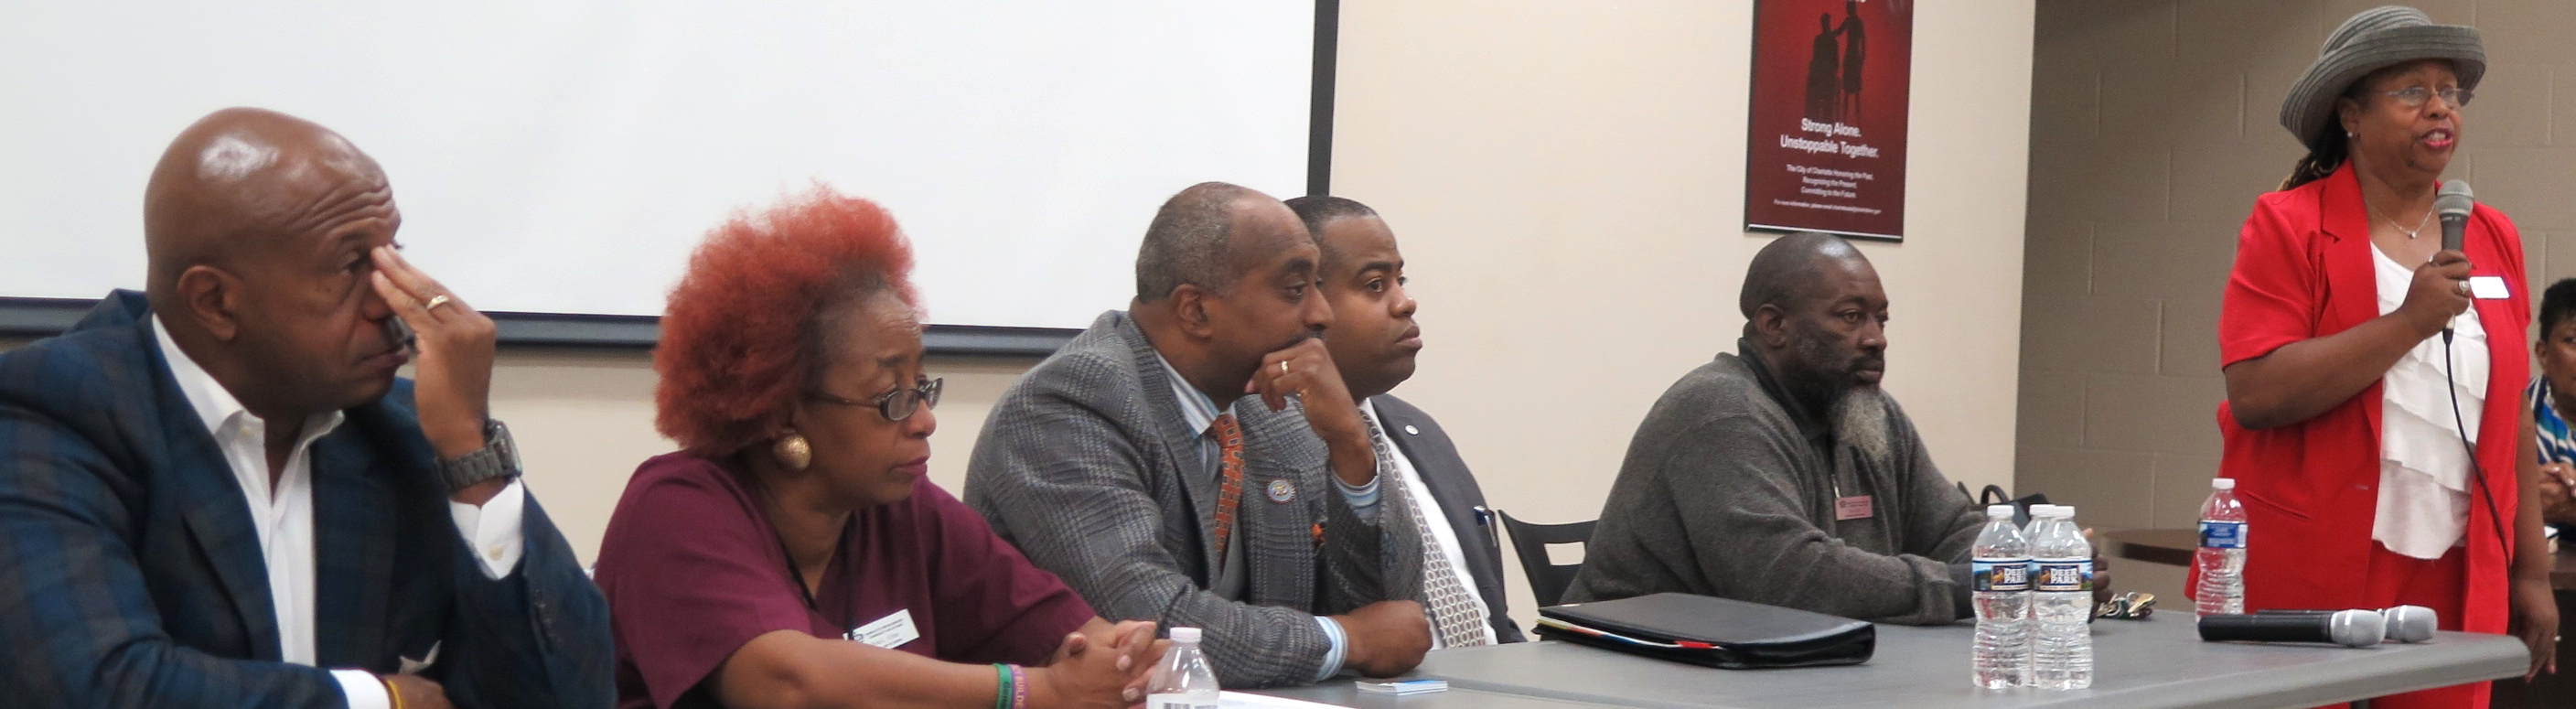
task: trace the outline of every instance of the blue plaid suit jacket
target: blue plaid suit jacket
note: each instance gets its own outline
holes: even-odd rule
[[[70,332],[0,356],[0,648],[0,705],[41,707],[343,707],[346,701],[326,670],[282,663],[262,551],[243,494],[210,434],[185,401],[154,341],[140,293],[115,292]],[[437,658],[422,675],[444,683],[449,699],[463,707],[608,707],[612,701],[612,651],[606,606],[561,535],[531,497],[525,510],[522,566],[500,581],[486,578],[451,521],[428,443],[418,428],[409,381],[398,381],[391,395],[346,411],[346,422],[311,448],[315,525],[317,653],[321,666],[394,673],[403,659]]]

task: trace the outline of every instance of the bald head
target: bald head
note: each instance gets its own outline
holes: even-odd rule
[[[1253,371],[1266,356],[1319,336],[1332,322],[1331,309],[1314,292],[1318,254],[1315,243],[1295,213],[1277,199],[1256,190],[1221,182],[1204,182],[1180,191],[1161,206],[1147,231],[1136,262],[1137,294],[1128,313],[1155,348],[1189,383],[1223,407],[1242,395]]]
[[[170,339],[253,412],[268,420],[286,420],[374,400],[390,389],[403,345],[390,308],[373,287],[375,249],[392,245],[400,220],[384,175],[375,162],[340,136],[313,123],[272,111],[238,108],[215,112],[187,128],[168,147],[153,171],[145,196],[145,235],[149,264],[147,292],[154,315]]]
[[[1776,239],[1759,251],[1752,260],[1740,293],[1739,306],[1744,317],[1751,319],[1762,306],[1769,305],[1786,310],[1797,310],[1796,305],[1818,298],[1823,275],[1828,265],[1852,261],[1867,266],[1868,260],[1848,242],[1836,236],[1815,232],[1797,232]]]
[[[1874,269],[1856,248],[1838,237],[1804,231],[1774,240],[1753,257],[1739,301],[1746,318],[1744,355],[1755,355],[1778,377],[1788,394],[1812,415],[1830,415],[1838,421],[1834,425],[1859,437],[1845,439],[1877,457],[1885,446],[1872,442],[1871,417],[1885,418],[1868,407],[1884,374],[1889,301]],[[1861,408],[1842,409],[1853,401]]]
[[[1227,292],[1240,274],[1235,233],[1256,225],[1273,227],[1281,216],[1290,224],[1297,224],[1294,214],[1274,198],[1256,190],[1228,183],[1211,181],[1194,185],[1174,195],[1161,206],[1146,232],[1136,265],[1137,299],[1141,302],[1157,302],[1169,296],[1176,287],[1187,284],[1218,293]]]
[[[145,234],[150,273],[147,288],[157,308],[169,306],[179,274],[196,265],[231,267],[246,258],[261,256],[330,225],[327,220],[358,202],[381,201],[390,209],[389,187],[378,164],[338,134],[303,119],[264,109],[232,108],[211,113],[183,131],[167,148],[152,173],[145,196]]]

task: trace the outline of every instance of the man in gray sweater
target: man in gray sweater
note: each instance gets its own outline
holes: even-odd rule
[[[1969,615],[1968,552],[1984,516],[1936,469],[1908,416],[1881,388],[1889,302],[1868,260],[1847,242],[1824,234],[1798,233],[1777,239],[1754,257],[1738,303],[1748,320],[1736,354],[1724,354],[1684,376],[1654,405],[1636,433],[1566,601],[1608,600],[1668,591],[1725,597],[1879,622],[1941,625]]]

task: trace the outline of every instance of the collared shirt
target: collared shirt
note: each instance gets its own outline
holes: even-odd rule
[[[2540,463],[2576,463],[2576,431],[2557,410],[2554,403],[2554,393],[2546,376],[2538,376],[2525,390],[2525,399],[2531,407],[2535,422]]]
[[[2540,463],[2576,463],[2576,431],[2558,411],[2548,376],[2534,376],[2524,393],[2525,399],[2533,414]],[[2553,524],[2564,532],[2570,529],[2571,525]]]
[[[1486,644],[1497,644],[1491,620],[1491,612],[1481,593],[1473,592],[1474,579],[1454,528],[1446,523],[1447,517],[1422,476],[1400,447],[1389,440],[1380,449],[1390,456],[1396,473],[1404,483],[1409,498],[1422,514],[1426,528],[1419,531],[1436,539],[1443,553],[1440,559],[1425,559],[1424,563],[1445,563],[1468,589],[1477,622]],[[1393,435],[1378,416],[1372,400],[1363,400],[1360,404],[1361,412],[1389,436]],[[1432,649],[1441,649],[1445,646],[1438,632],[1431,633]]]
[[[296,443],[272,487],[265,444],[267,422],[252,413],[173,341],[156,313],[151,323],[160,351],[185,399],[212,435],[243,492],[261,546],[280,643],[280,656],[284,662],[313,666],[317,661],[316,647],[314,525],[310,446],[345,422],[343,413],[336,411],[311,416],[302,422]],[[489,578],[502,579],[523,552],[520,534],[524,489],[515,480],[482,508],[451,501],[451,513]],[[352,709],[389,708],[392,702],[378,676],[364,670],[336,669],[331,671]]]
[[[1179,414],[1190,430],[1200,432],[1192,439],[1209,475],[1220,475],[1222,447],[1212,428],[1219,411],[1211,398],[1191,385],[1168,360],[1156,352],[1157,362],[1162,366],[1180,408]],[[1210,591],[1229,599],[1239,601],[1244,597],[1248,576],[1246,555],[1228,552]],[[1347,657],[1348,634],[1336,622],[1325,616],[1315,616],[1315,620],[1330,641],[1330,647],[1316,681],[1327,679],[1340,671]],[[1378,486],[1374,479],[1365,487],[1352,487],[1335,479],[1335,483],[1354,510],[1364,514],[1376,508]]]

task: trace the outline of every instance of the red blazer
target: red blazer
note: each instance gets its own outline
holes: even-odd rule
[[[2382,385],[2375,383],[2358,395],[2307,421],[2258,431],[2239,426],[2224,403],[2216,417],[2225,442],[2220,475],[2235,478],[2251,524],[2245,578],[2248,609],[2380,607],[2386,599],[2365,598],[2380,469]],[[2223,367],[2263,356],[2289,343],[2340,332],[2380,315],[2368,218],[2353,168],[2348,164],[2322,180],[2262,196],[2242,229],[2235,265],[2226,288],[2219,331]],[[2478,276],[2501,276],[2512,297],[2473,303],[2488,337],[2491,367],[2476,457],[2509,537],[2516,503],[2521,389],[2531,380],[2526,334],[2531,307],[2519,233],[2505,214],[2480,204],[2467,225],[2463,247]],[[2463,630],[2503,633],[2506,628],[2511,539],[2497,540],[2487,506],[2473,480],[2466,531],[2468,555]]]

